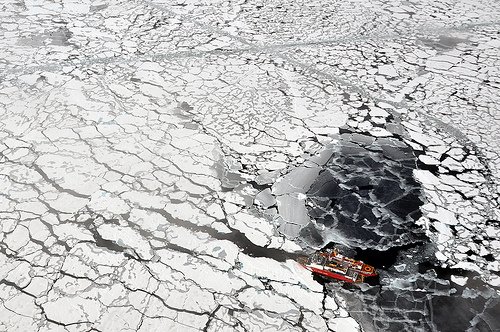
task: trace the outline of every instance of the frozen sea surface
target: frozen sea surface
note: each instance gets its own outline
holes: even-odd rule
[[[0,331],[500,331],[500,1],[465,0],[415,1],[340,0],[282,1],[103,0],[3,1],[0,10]],[[315,278],[294,261],[298,256],[333,246],[378,268],[379,276],[357,287]]]

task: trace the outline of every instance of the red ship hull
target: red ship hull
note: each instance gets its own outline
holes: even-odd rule
[[[325,277],[335,279],[352,283],[353,282],[355,282],[353,280],[347,277],[340,274],[316,268],[311,268],[307,267],[305,268],[316,274],[321,275]]]
[[[365,277],[377,276],[377,274],[374,267],[365,263],[344,256],[340,254],[335,250],[328,250],[328,251],[316,253],[310,257],[303,257],[299,259],[299,263],[308,270],[315,274],[320,275],[327,278],[339,280],[351,283],[358,283],[363,282]]]

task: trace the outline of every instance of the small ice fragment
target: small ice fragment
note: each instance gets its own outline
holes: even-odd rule
[[[399,264],[401,265],[396,265],[395,268],[398,272],[403,272],[405,270],[406,266],[406,264]]]
[[[467,283],[468,277],[463,277],[452,275],[451,277],[451,281],[458,285],[463,286]]]

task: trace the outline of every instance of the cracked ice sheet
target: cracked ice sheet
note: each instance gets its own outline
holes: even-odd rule
[[[2,279],[2,323],[8,329],[74,330],[153,330],[160,326],[178,330],[264,329],[305,330],[324,329],[339,315],[323,306],[324,295],[321,287],[293,261],[279,264],[271,258],[263,264],[244,253],[266,246],[270,248],[256,253],[273,257],[273,252],[281,252],[281,257],[300,248],[277,233],[266,216],[251,208],[256,189],[246,183],[270,172],[280,172],[318,149],[316,141],[345,122],[343,116],[346,106],[337,106],[340,92],[337,86],[329,84],[327,93],[315,79],[305,79],[290,66],[273,63],[267,56],[250,54],[242,56],[211,55],[174,60],[142,59],[74,66],[66,73],[42,66],[28,75],[6,74],[8,80],[1,83],[2,102],[10,115],[2,118],[2,154],[1,181],[8,190],[2,198]],[[233,192],[224,192],[215,165],[222,160],[222,166],[228,167],[229,156],[237,156],[237,165],[257,165],[245,170]],[[18,258],[28,263],[21,267],[11,266]],[[317,121],[316,114],[331,122],[324,126]],[[15,306],[28,299],[29,304],[20,309]]]
[[[160,1],[161,5],[183,16],[212,28],[216,28],[231,36],[235,36],[237,40],[244,40],[247,44],[268,47],[274,44],[305,42],[315,43],[317,40],[338,38],[361,30],[364,24],[376,18],[370,8],[359,2],[353,1],[335,1],[329,2],[311,1],[306,4],[299,1],[290,1],[284,4],[279,1],[264,1],[254,0],[241,3],[229,3],[222,1],[191,1],[179,0],[177,1]],[[355,16],[358,20],[351,20]]]
[[[428,192],[429,199],[434,203],[425,208],[429,218],[447,223],[449,213],[461,215],[460,225],[467,229],[484,234],[488,220],[498,218],[499,149],[498,118],[494,105],[498,102],[498,49],[493,24],[462,30],[450,31],[446,34],[431,34],[424,37],[398,38],[392,41],[378,40],[368,43],[354,43],[336,46],[296,49],[290,52],[291,56],[306,62],[315,62],[317,68],[328,75],[341,77],[362,87],[365,93],[377,96],[381,101],[388,100],[394,105],[388,109],[397,112],[402,119],[408,119],[402,123],[408,130],[408,142],[424,153],[419,156],[422,168],[433,168],[440,179],[436,180],[434,189],[442,194]],[[460,230],[461,236],[447,245],[451,250],[457,241],[465,243],[475,235]],[[496,271],[496,265],[483,260],[480,267],[490,266],[491,271]],[[484,256],[496,248],[487,242],[487,247],[482,250]],[[456,264],[465,257],[460,253],[450,264]],[[445,233],[451,231],[439,222],[435,224]],[[444,261],[452,256],[448,253],[439,257]],[[445,129],[438,135],[432,126]],[[448,196],[450,190],[460,194],[455,197]],[[449,241],[444,233],[439,241]],[[454,212],[437,213],[446,208]],[[342,58],[340,62],[328,60]],[[479,254],[480,246],[474,251]],[[354,126],[359,126],[354,122],[349,123]],[[426,188],[430,189],[431,185],[427,183]]]
[[[295,3],[283,9],[271,4],[256,12],[252,2],[240,9],[223,18],[231,26],[228,31],[213,8],[137,2],[62,3],[3,3],[0,50],[7,55],[0,88],[3,109],[0,181],[7,190],[1,197],[1,327],[10,330],[75,330],[155,330],[159,329],[256,330],[356,330],[358,326],[345,310],[343,302],[323,292],[307,273],[290,272],[294,263],[277,263],[279,248],[294,251],[297,245],[272,232],[271,221],[279,211],[271,204],[262,212],[252,206],[252,199],[264,185],[268,191],[275,180],[304,165],[311,166],[311,156],[321,153],[343,124],[366,130],[385,123],[392,110],[387,104],[370,105],[371,121],[357,121],[362,116],[358,97],[351,95],[352,104],[345,103],[341,94],[353,85],[338,87],[338,80],[286,55],[262,54],[252,43],[318,42],[319,32],[332,39],[355,33],[366,39],[372,30],[377,34],[410,31],[405,23],[444,26],[484,23],[495,19],[495,8],[475,3],[410,4],[415,8],[397,8],[402,4],[369,2],[313,3],[307,10]],[[495,271],[499,265],[487,260],[499,250],[497,224],[478,211],[489,204],[482,163],[461,142],[451,146],[454,139],[424,125],[425,119],[411,113],[404,121],[406,142],[418,149],[429,146],[420,160],[443,168],[415,175],[423,184],[430,203],[424,207],[438,242],[451,233],[456,222],[483,228],[480,232],[458,229],[463,242],[481,241],[466,248],[456,246],[461,255],[471,250],[477,263],[465,262],[458,267]],[[449,85],[462,84],[460,76],[441,73],[435,63],[449,63],[450,57],[439,57],[426,68],[439,79],[432,91],[441,91],[441,81],[452,79]],[[454,241],[446,243],[435,255],[449,264],[466,258],[453,251]],[[392,78],[398,71],[391,58],[379,66],[380,73]],[[495,41],[489,38],[482,53],[495,53]],[[392,136],[390,129],[370,130],[377,137]],[[495,55],[485,60],[494,79]],[[287,19],[300,15],[300,24],[286,25]],[[454,73],[472,73],[457,62]],[[445,48],[458,41],[438,38]],[[283,305],[278,308],[269,307],[269,298]],[[270,258],[252,258],[245,253],[257,253]],[[336,26],[328,19],[339,14]],[[413,77],[413,67],[402,75]],[[383,29],[371,29],[370,20]],[[325,18],[317,13],[326,6]],[[258,19],[250,18],[257,12],[264,16]],[[262,227],[248,223],[257,219]],[[257,250],[265,242],[270,248]],[[488,154],[489,163],[498,158]]]
[[[484,155],[484,161],[492,169],[492,176],[499,178],[500,174],[498,145],[500,138],[495,126],[489,124],[499,122],[498,113],[490,110],[498,101],[498,63],[499,55],[496,34],[498,25],[494,23],[436,32],[426,30],[418,31],[416,36],[396,36],[388,40],[384,38],[375,38],[367,42],[348,42],[338,45],[326,45],[318,47],[296,48],[287,50],[286,54],[295,60],[311,64],[326,76],[338,78],[362,88],[364,92],[384,101],[388,101],[401,107],[419,111],[437,125],[447,126],[449,131],[462,134],[468,140],[479,147]]]
[[[450,254],[458,242],[466,244],[478,233],[488,237],[485,229],[497,227],[489,224],[491,220],[499,220],[498,198],[500,177],[499,158],[498,113],[495,106],[498,102],[498,51],[496,35],[496,22],[482,25],[440,31],[424,30],[418,31],[416,36],[399,36],[388,40],[375,38],[369,42],[355,42],[338,45],[289,49],[287,54],[298,61],[311,63],[327,77],[339,77],[347,82],[353,82],[362,94],[374,96],[390,111],[398,113],[403,125],[408,131],[407,140],[419,153],[420,168],[428,169],[437,176],[433,184],[429,183],[430,179],[420,172],[417,178],[426,179],[427,198],[433,203],[424,207],[424,211],[431,220],[430,224],[439,227],[438,243],[448,243],[440,246],[439,259],[451,265],[457,264],[466,257],[463,253]],[[487,278],[497,278],[489,272],[497,273],[497,265],[474,255],[485,256],[496,251],[494,242],[475,240],[481,243],[473,248],[475,264],[488,269]],[[450,216],[460,215],[459,229],[460,237],[453,240],[449,235],[455,228],[446,226]],[[348,121],[350,125],[363,129],[359,123]],[[438,134],[435,128],[445,129]]]
[[[296,0],[288,1],[285,5],[278,1],[267,1],[255,0],[240,2],[210,1],[177,0],[175,1],[161,1],[161,6],[177,13],[186,18],[202,24],[211,29],[217,29],[254,47],[277,51],[283,46],[321,44],[342,40],[363,39],[394,36],[414,33],[415,29],[435,30],[494,22],[498,19],[498,4],[487,1],[441,1],[437,3],[430,1],[409,2],[403,1],[326,1],[316,0],[305,3]]]
[[[65,1],[60,3],[34,2],[21,3],[11,2],[3,3],[2,20],[0,27],[0,46],[3,50],[4,60],[1,65],[3,69],[19,72],[32,71],[41,66],[66,72],[70,71],[72,66],[82,63],[95,63],[111,61],[125,62],[129,59],[148,54],[155,54],[159,57],[183,56],[186,52],[199,52],[241,47],[242,44],[216,32],[208,32],[191,22],[184,21],[174,13],[156,8],[151,4],[141,1],[85,1],[81,2]],[[36,77],[27,77],[26,80],[36,80]]]

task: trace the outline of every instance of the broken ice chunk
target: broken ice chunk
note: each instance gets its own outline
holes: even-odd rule
[[[428,215],[429,218],[436,219],[448,225],[457,225],[458,223],[455,213],[441,207],[437,207],[437,208],[436,212],[430,212]]]
[[[320,167],[297,167],[284,177],[279,179],[273,186],[272,190],[274,195],[281,195],[287,193],[304,193],[307,191],[318,175],[321,169]]]
[[[393,65],[388,64],[390,65],[385,65],[379,66],[378,71],[379,74],[390,77],[395,77],[397,76],[397,72]]]
[[[450,279],[451,279],[451,281],[461,286],[463,286],[467,283],[468,277],[463,277],[452,275]]]
[[[277,198],[278,208],[280,214],[283,218],[285,222],[300,225],[307,225],[310,221],[303,199],[297,195],[282,195]]]
[[[262,206],[265,210],[266,209],[270,207],[275,204],[276,204],[276,200],[274,196],[272,194],[270,189],[266,188],[255,196],[255,203]]]

